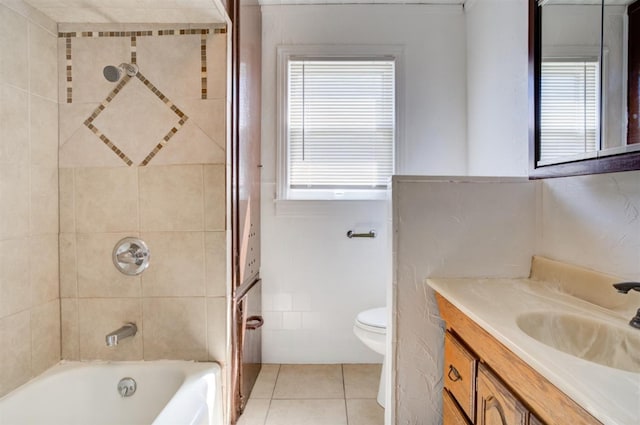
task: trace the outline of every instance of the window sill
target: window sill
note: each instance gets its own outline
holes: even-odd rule
[[[293,199],[274,199],[275,216],[339,216],[347,214],[351,215],[355,212],[369,213],[373,210],[385,210],[388,206],[389,201],[386,197],[383,199],[369,199],[365,200],[343,199],[309,199],[305,200]]]

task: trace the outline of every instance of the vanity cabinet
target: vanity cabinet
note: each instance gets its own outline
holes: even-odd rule
[[[461,409],[449,391],[445,389],[443,392],[443,425],[473,425],[468,420],[466,415]]]
[[[603,425],[576,403],[439,294],[435,294],[440,309],[440,313],[446,324],[445,343],[443,405],[443,425]]]
[[[522,403],[504,386],[499,379],[488,370],[485,366],[481,364],[478,371],[477,380],[477,388],[478,414],[476,422],[479,425],[527,425],[529,413]]]

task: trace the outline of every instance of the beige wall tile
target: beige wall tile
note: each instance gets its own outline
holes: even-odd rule
[[[208,359],[211,361],[225,362],[227,351],[227,305],[226,298],[218,297],[216,298],[207,298],[207,333]]]
[[[207,43],[207,60],[208,94],[208,99],[224,99],[226,96],[227,83],[226,79],[227,73],[227,55],[226,51],[227,43],[227,34],[210,34]]]
[[[32,306],[36,306],[49,301],[59,298],[59,285],[58,234],[35,236],[30,238],[30,274],[31,296]]]
[[[31,185],[30,232],[32,235],[45,234],[57,234],[59,230],[58,185],[58,170],[57,165],[53,166],[39,166],[31,167]]]
[[[75,223],[74,181],[74,169],[68,168],[60,168],[58,178],[59,176],[59,225],[61,233],[75,233],[76,230]]]
[[[4,164],[0,166],[0,239],[19,238],[27,236],[29,231],[29,207],[30,197],[29,190],[30,168],[28,164]]]
[[[174,101],[175,97],[201,98],[201,76],[200,35],[177,35],[169,36],[140,37],[137,41],[137,57],[141,72],[157,87],[162,90],[164,94]]]
[[[178,164],[224,164],[226,159],[226,153],[194,123],[190,119],[171,139],[160,152],[155,156],[151,162],[151,166]]]
[[[70,140],[73,135],[81,129],[89,130],[84,124],[85,120],[92,115],[100,103],[66,103],[66,90],[65,75],[60,79],[63,83],[63,94],[59,108],[59,133],[58,137],[60,147]],[[102,143],[92,132],[95,142],[102,144]],[[64,60],[62,65],[64,70],[66,67],[66,60]],[[64,58],[64,54],[61,52],[59,57]]]
[[[29,162],[29,95],[23,90],[4,84],[0,84],[0,120],[3,124],[0,128],[0,163],[5,163],[20,164]]]
[[[14,85],[24,90],[28,90],[28,73],[19,71],[28,69],[28,21],[23,17],[2,5],[0,8],[0,48],[3,58],[0,62],[0,82]]]
[[[224,297],[226,294],[226,283],[227,249],[226,232],[205,232],[205,248],[206,270],[206,295],[210,297]]]
[[[154,93],[137,78],[131,78],[126,84],[93,122],[96,127],[105,135],[136,164],[140,164],[163,139],[172,128],[179,125],[180,117]],[[140,40],[146,37],[139,37]],[[173,143],[172,139],[169,143]]]
[[[58,101],[57,48],[57,39],[55,36],[36,24],[29,24],[29,59],[30,81],[30,92],[54,101]]]
[[[139,168],[140,188],[140,212],[141,230],[146,231],[197,231],[204,230],[203,191],[203,173],[202,166],[196,165],[145,167]]]
[[[79,168],[84,167],[120,167],[124,168],[129,166],[125,162],[96,136],[93,132],[83,125],[75,131],[69,139],[60,147],[59,156],[59,161],[60,167],[66,168],[75,167]]]
[[[77,248],[77,264],[78,296],[84,298],[106,297],[110,298],[139,297],[141,293],[140,276],[128,276],[118,271],[112,261],[112,252],[118,241],[126,237],[137,235],[130,233],[101,233],[97,234],[77,234],[76,238]]]
[[[0,317],[4,317],[30,308],[31,304],[31,294],[29,280],[29,263],[30,251],[29,240],[26,238],[3,241],[0,241]]]
[[[73,85],[73,102],[84,103],[102,102],[113,89],[117,85],[106,80],[103,75],[103,68],[108,65],[118,66],[122,62],[130,62],[130,38],[124,37],[105,37],[101,38],[72,38]],[[60,75],[61,80],[66,77],[64,75]]]
[[[38,10],[37,10],[23,0],[2,0],[1,3],[35,24],[40,26],[49,32],[54,35],[57,33],[57,26],[56,22]]]
[[[182,106],[183,110],[189,117],[188,123],[198,127],[207,136],[224,152],[226,145],[226,124],[227,102],[223,99],[202,99],[180,98],[175,101]],[[223,163],[225,162],[203,162],[206,163]]]
[[[204,232],[165,232],[159,233],[149,232],[142,234],[142,238],[150,248],[152,254],[150,266],[141,276],[143,293],[143,297],[172,296],[205,296],[205,259]]]
[[[30,134],[31,165],[50,166],[58,166],[58,102],[31,95]]]
[[[283,399],[344,398],[343,378],[341,365],[328,365],[283,365],[281,366],[273,397],[275,399]],[[313,382],[313,386],[308,384]]]
[[[115,299],[79,299],[79,326],[80,356],[81,360],[101,359],[106,360],[137,360],[142,359],[142,344],[143,336],[141,306],[141,299],[135,299],[123,298]],[[109,333],[116,330],[128,322],[136,323],[138,327],[138,332],[134,337],[124,339],[115,347],[106,347],[105,336]]]
[[[31,375],[31,336],[30,311],[23,311],[23,312],[0,319],[0,350],[0,395],[3,395],[30,379]]]
[[[60,299],[61,321],[61,358],[67,360],[80,360],[80,356],[79,323],[78,298],[74,298],[72,299]]]
[[[310,425],[347,425],[347,420],[344,399],[329,399],[327,400],[272,400],[269,411],[267,416],[266,425],[297,425],[301,424]],[[312,380],[305,384],[311,386],[315,384]]]
[[[135,168],[84,168],[76,170],[75,177],[75,205],[76,225],[78,233],[93,232],[113,232],[136,231],[138,227],[138,180]]]
[[[205,222],[206,230],[210,231],[221,230],[225,230],[226,224],[226,170],[225,165],[208,165],[204,167],[205,215]]]
[[[205,297],[197,298],[147,298],[143,300],[144,324],[144,348],[145,360],[166,359],[207,360],[206,337],[206,328]]]
[[[40,306],[34,308],[31,313],[32,367],[32,374],[37,375],[43,372],[50,367],[57,363],[60,359],[61,348],[60,333],[60,307],[59,300],[56,299]]]
[[[374,399],[377,397],[378,387],[380,380],[381,364],[343,364],[345,391],[346,398],[370,398]]]
[[[76,233],[61,233],[59,236],[59,259],[60,289],[60,298],[74,298],[78,296],[77,270],[76,259]]]

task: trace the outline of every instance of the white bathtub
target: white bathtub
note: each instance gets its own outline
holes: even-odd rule
[[[154,361],[150,362],[62,362],[31,381],[0,399],[0,425],[140,425],[144,424],[165,425],[223,425],[220,369],[217,363],[202,363],[183,361]],[[132,377],[137,383],[137,391],[131,397],[122,397],[117,388],[118,382],[125,377]]]

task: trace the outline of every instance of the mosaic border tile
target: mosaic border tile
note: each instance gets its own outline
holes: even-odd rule
[[[224,27],[187,29],[169,29],[134,31],[92,31],[58,32],[58,38],[65,38],[66,56],[66,103],[73,103],[72,90],[72,38],[79,38],[120,37],[130,37],[131,41],[131,64],[137,64],[137,37],[153,36],[182,35],[201,35],[201,99],[207,99],[207,60],[206,56],[207,46],[207,35],[213,32],[215,34],[227,34],[227,29],[225,25]]]
[[[105,99],[93,112],[85,121],[84,125],[88,127],[101,141],[129,166],[133,166],[133,161],[104,134],[93,123],[98,117],[129,82],[132,78],[126,74],[113,90],[109,93]],[[189,117],[181,110],[155,86],[139,72],[135,75],[144,85],[148,89],[162,101],[178,116],[179,120],[177,124],[171,128],[139,165],[146,166],[168,142],[184,125]]]
[[[168,142],[182,127],[189,118],[184,113],[147,79],[139,72],[136,76],[139,80],[172,110],[180,119],[177,125],[170,129],[162,139],[139,165],[142,166],[146,166]]]
[[[72,41],[71,37],[65,37],[65,45],[66,67],[66,85],[65,83],[66,91],[66,103],[72,103]]]
[[[178,35],[197,35],[214,33],[213,34],[227,34],[227,27],[217,27],[215,28],[178,29],[163,29],[153,30],[131,31],[87,31],[81,32],[77,31],[69,32],[58,32],[58,38],[85,38],[108,37],[134,37],[155,36]]]

